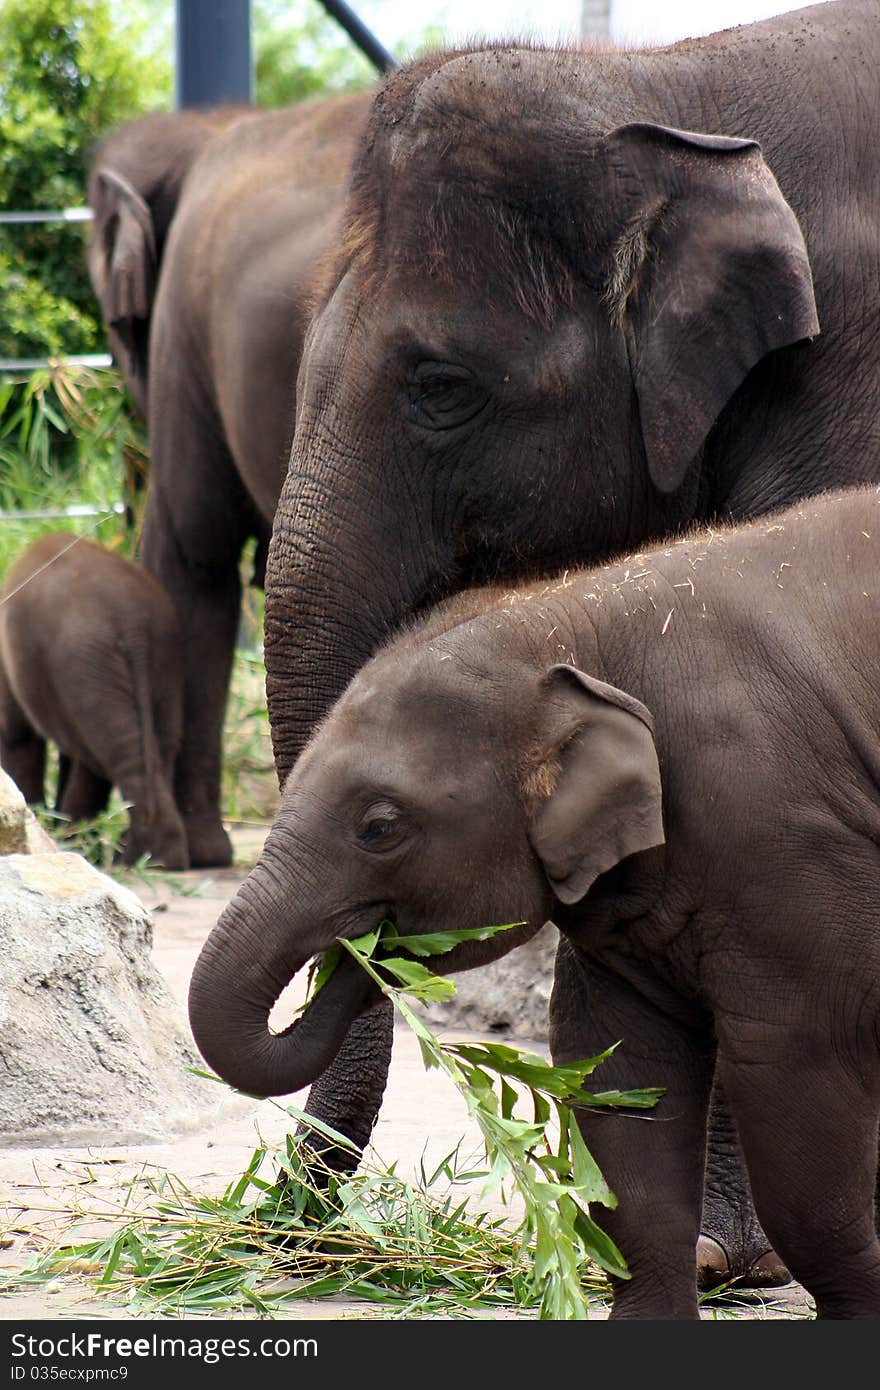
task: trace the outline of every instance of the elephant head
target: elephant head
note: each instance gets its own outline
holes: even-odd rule
[[[351,180],[342,250],[319,297],[301,362],[295,439],[276,518],[267,572],[266,637],[267,690],[277,764],[284,777],[314,724],[353,673],[404,617],[469,584],[558,568],[674,531],[707,509],[706,441],[749,373],[768,355],[818,333],[811,273],[801,229],[754,140],[684,131],[640,119],[644,104],[629,94],[622,121],[608,114],[577,66],[585,56],[504,50],[428,58],[391,77],[375,100]]]
[[[212,111],[184,111],[149,115],[128,123],[105,137],[95,146],[89,174],[88,197],[94,218],[88,253],[89,272],[114,355],[122,368],[133,402],[142,417],[146,418],[147,372],[150,317],[164,245],[187,173],[198,154],[213,134],[246,114],[247,108],[228,107]]]
[[[402,936],[515,922],[490,940],[462,943],[432,962],[438,969],[461,970],[484,964],[529,939],[551,915],[554,903],[572,904],[583,898],[597,877],[626,857],[663,842],[660,777],[650,715],[638,701],[567,665],[542,671],[515,654],[476,660],[465,623],[436,641],[404,643],[376,657],[355,679],[303,753],[286,783],[282,804],[260,861],[226,909],[203,949],[192,976],[189,1005],[193,1034],[206,1060],[228,1081],[253,1095],[286,1094],[314,1080],[333,1060],[354,1019],[378,998],[378,990],[356,962],[345,958],[294,1026],[277,1036],[268,1029],[269,1011],[287,983],[312,956],[391,919]]]

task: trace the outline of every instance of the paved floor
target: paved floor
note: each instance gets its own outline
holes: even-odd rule
[[[243,1170],[259,1141],[280,1142],[291,1125],[289,1116],[276,1104],[220,1100],[213,1122],[200,1133],[156,1145],[60,1150],[0,1149],[0,1264],[14,1268],[86,1198],[91,1205],[118,1202],[123,1184],[145,1168],[165,1169],[187,1179],[198,1191],[219,1190]],[[397,1028],[388,1089],[372,1145],[381,1163],[395,1162],[402,1173],[416,1173],[420,1161],[437,1162],[461,1141],[463,1153],[480,1154],[479,1136],[456,1090],[441,1074],[425,1071],[414,1036],[405,1025]],[[236,865],[229,870],[192,873],[178,877],[184,892],[170,890],[170,878],[155,885],[133,884],[155,917],[155,959],[182,1007],[193,962],[223,906],[260,850],[261,830],[235,830]],[[84,1278],[59,1280],[49,1285],[0,1297],[0,1319],[126,1316],[125,1311],[99,1298]],[[762,1297],[743,1294],[723,1308],[705,1309],[704,1317],[794,1318],[810,1315],[806,1296],[796,1284]],[[290,1317],[331,1318],[382,1315],[371,1305],[325,1300],[294,1305]],[[299,982],[279,1002],[274,1020],[278,1022],[298,999]],[[532,1050],[545,1051],[543,1044],[535,1043]],[[305,1094],[289,1098],[302,1103]]]

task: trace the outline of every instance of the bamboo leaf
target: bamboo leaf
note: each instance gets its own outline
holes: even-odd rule
[[[613,1240],[596,1224],[586,1211],[580,1210],[575,1220],[575,1228],[584,1249],[598,1265],[616,1277],[626,1279],[631,1277],[623,1257]]]
[[[464,942],[487,940],[502,932],[526,925],[523,921],[519,921],[471,929],[446,930],[428,934],[398,934],[395,927],[391,926],[382,934],[382,946],[388,949],[404,949],[423,958],[447,953],[455,946]]]
[[[402,958],[383,958],[380,963],[380,969],[386,971],[395,977],[414,998],[430,1001],[443,1001],[453,997],[456,991],[454,982],[427,970],[416,962]]]

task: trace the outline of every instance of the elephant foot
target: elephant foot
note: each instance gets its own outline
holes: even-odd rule
[[[775,1287],[790,1282],[792,1277],[761,1225],[753,1201],[745,1163],[734,1120],[719,1082],[716,1077],[709,1117],[707,1163],[701,1226],[696,1258],[698,1287],[703,1291],[734,1282],[738,1288],[762,1288]]]
[[[226,867],[232,863],[232,845],[228,834],[219,821],[202,818],[196,819],[184,819],[191,868]]]
[[[699,1290],[709,1290],[735,1280],[737,1287],[754,1288],[776,1287],[791,1282],[792,1276],[779,1255],[772,1249],[758,1226],[761,1238],[758,1242],[739,1246],[730,1257],[722,1244],[711,1236],[701,1233],[697,1246],[697,1282]]]

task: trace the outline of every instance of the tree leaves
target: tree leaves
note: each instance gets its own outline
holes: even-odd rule
[[[487,940],[501,932],[525,925],[522,921],[510,923],[457,931],[443,931],[427,934],[399,935],[391,923],[382,923],[382,938],[383,950],[403,949],[418,956],[423,957],[445,954],[462,942]]]
[[[377,982],[418,1037],[425,1065],[442,1069],[458,1088],[482,1133],[489,1170],[487,1190],[512,1182],[523,1201],[524,1215],[520,1229],[524,1244],[533,1249],[532,1280],[542,1319],[584,1319],[588,1313],[581,1282],[585,1261],[592,1261],[617,1278],[629,1278],[623,1255],[589,1212],[592,1202],[613,1208],[617,1201],[586,1146],[573,1107],[652,1107],[662,1089],[596,1093],[585,1088],[584,1081],[611,1053],[613,1046],[594,1057],[556,1067],[538,1055],[499,1043],[441,1043],[409,1006],[407,998],[437,998],[436,984],[453,985],[415,961],[385,954],[401,947],[425,957],[443,954],[464,940],[486,939],[519,923],[425,936],[400,936],[389,922],[356,941],[339,942]],[[520,1103],[530,1104],[531,1119],[516,1114]]]

